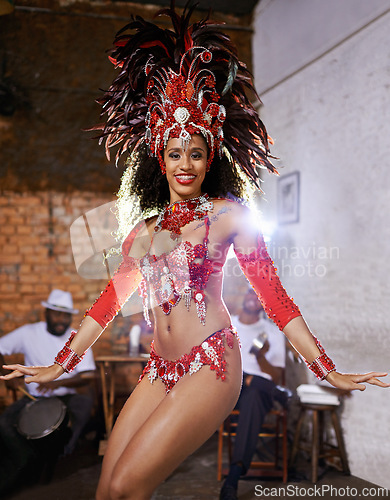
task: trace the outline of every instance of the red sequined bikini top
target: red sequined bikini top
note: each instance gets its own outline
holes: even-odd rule
[[[142,279],[139,285],[139,293],[142,298],[145,319],[150,325],[149,307],[158,305],[167,316],[182,299],[188,311],[193,300],[200,321],[204,326],[206,318],[205,290],[210,275],[221,271],[223,263],[210,260],[208,250],[210,223],[208,212],[213,210],[213,204],[206,194],[194,199],[177,202],[167,207],[158,217],[154,231],[154,235],[150,243],[148,252],[138,260],[128,256],[128,255],[137,233],[133,231],[122,245],[122,252],[125,265],[133,267],[137,266],[142,274]],[[202,242],[194,245],[190,241],[178,241],[182,227],[194,220],[204,222],[206,232]],[[164,229],[170,232],[171,239],[179,242],[172,250],[155,255],[151,250],[155,235]]]
[[[210,226],[210,219],[205,215],[204,220],[206,232],[203,242],[195,245],[187,241],[182,241],[172,251],[156,256],[148,252],[140,261],[140,270],[143,278],[139,286],[140,294],[143,300],[144,314],[146,321],[150,322],[148,315],[149,303],[147,297],[151,296],[156,304],[160,306],[165,315],[170,314],[172,307],[176,306],[180,300],[184,300],[185,306],[189,310],[193,299],[195,303],[198,317],[204,326],[206,317],[205,289],[210,275],[214,272],[218,272],[222,266],[218,266],[214,271],[214,263],[209,259],[208,250],[208,242]]]

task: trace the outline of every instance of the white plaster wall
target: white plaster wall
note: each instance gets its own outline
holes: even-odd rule
[[[261,71],[259,65],[256,72],[257,90],[261,92],[271,87],[334,47],[345,39],[375,20],[390,8],[389,0],[260,0],[256,9],[257,27],[261,27],[261,32],[254,42],[258,59],[265,63],[266,71]]]
[[[281,176],[299,170],[301,182],[300,219],[298,223],[277,226],[277,178],[266,173],[264,177],[265,198],[261,206],[266,220],[276,225],[269,247],[274,257],[287,290],[293,295],[312,329],[319,337],[341,371],[389,370],[390,327],[387,314],[390,306],[390,261],[389,257],[390,229],[390,15],[388,2],[365,2],[373,6],[374,17],[363,9],[359,10],[360,0],[353,1],[361,18],[350,23],[349,0],[331,1],[332,9],[322,13],[321,20],[313,16],[307,0],[260,2],[255,19],[254,53],[255,81],[262,80],[267,91],[261,95],[264,104],[261,115],[275,141],[274,153],[281,158]],[[355,392],[346,400],[342,420],[352,474],[390,489],[388,466],[390,462],[390,391],[368,386],[365,393]],[[328,33],[316,35],[312,53],[309,34],[325,31],[328,25],[333,26],[334,50]],[[286,79],[285,52],[289,53],[296,72]],[[297,35],[307,43],[302,52],[293,52]],[[267,60],[271,54],[275,56],[280,53],[279,84],[275,70],[279,60]],[[326,40],[326,51],[319,57],[319,40]],[[268,64],[272,65],[273,79],[266,82]],[[347,23],[337,22],[338,32],[332,24],[333,15]],[[299,23],[299,33],[288,31],[294,22]]]

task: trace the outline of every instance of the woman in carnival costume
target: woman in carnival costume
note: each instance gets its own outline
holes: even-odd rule
[[[149,308],[153,310],[155,329],[150,359],[137,385],[121,411],[109,439],[97,492],[97,499],[148,499],[161,482],[168,477],[183,460],[211,436],[235,405],[240,392],[242,372],[238,338],[221,295],[223,266],[229,249],[232,245],[242,270],[260,298],[266,311],[319,379],[325,379],[334,386],[346,390],[365,390],[364,382],[383,387],[390,386],[377,379],[387,373],[347,374],[339,373],[319,342],[311,332],[297,307],[281,285],[261,234],[243,200],[248,182],[255,189],[260,189],[258,167],[277,173],[270,160],[267,131],[246,94],[255,94],[247,68],[238,60],[236,51],[229,38],[207,19],[189,25],[192,8],[179,15],[171,8],[159,12],[171,18],[173,30],[163,29],[138,17],[117,34],[111,59],[119,73],[100,101],[107,121],[98,127],[108,155],[111,147],[118,146],[117,161],[123,152],[129,154],[129,166],[124,175],[120,192],[124,200],[137,197],[143,217],[122,240],[121,251],[123,260],[110,282],[88,311],[80,327],[48,367],[5,366],[11,371],[4,379],[27,375],[26,382],[48,382],[72,370],[137,288],[142,297],[147,322]]]

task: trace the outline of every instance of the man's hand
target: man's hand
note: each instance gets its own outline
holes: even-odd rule
[[[55,381],[51,381],[39,384],[38,389],[37,387],[38,392],[39,392],[43,395],[53,391],[59,387],[61,386],[61,381],[53,380]]]
[[[270,344],[267,338],[262,348],[257,352],[256,358],[261,370],[265,373],[270,375],[275,384],[279,384],[281,381],[283,369],[279,367],[273,365],[269,362],[265,356],[270,348]]]
[[[268,352],[270,348],[270,344],[267,338],[262,348],[260,349],[259,350],[256,356],[256,357],[259,362],[259,359],[264,357],[267,352]]]

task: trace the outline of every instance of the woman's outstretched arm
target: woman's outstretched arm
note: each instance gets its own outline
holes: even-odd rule
[[[245,206],[237,206],[232,211],[233,233],[232,240],[238,261],[243,272],[255,290],[267,314],[286,336],[291,344],[304,359],[306,363],[319,379],[325,379],[334,386],[346,390],[365,390],[364,382],[383,387],[390,387],[390,385],[381,381],[376,377],[386,376],[387,372],[372,372],[364,374],[344,374],[337,372],[334,365],[317,339],[312,333],[304,320],[298,307],[282,286],[261,234],[251,212]]]
[[[0,379],[7,380],[27,375],[26,383],[34,382],[43,383],[54,380],[60,376],[66,371],[71,371],[82,358],[85,352],[95,343],[109,323],[117,314],[137,288],[142,278],[139,268],[139,260],[124,255],[123,260],[106,287],[86,314],[77,333],[73,331],[69,340],[50,366],[38,367],[26,367],[22,365],[3,365],[4,369],[12,370],[8,374],[0,376]]]
[[[283,331],[291,344],[309,364],[320,355],[319,349],[310,330],[307,325],[302,316],[293,319],[286,325]],[[390,383],[385,383],[377,378],[386,376],[387,372],[373,372],[362,374],[346,374],[337,372],[337,370],[332,370],[325,378],[332,386],[345,390],[365,390],[363,383],[367,383],[381,387],[390,387]]]
[[[26,366],[18,364],[3,365],[3,369],[12,370],[8,374],[0,376],[0,379],[5,380],[10,380],[19,377],[27,376],[25,380],[26,383],[34,382],[39,383],[46,383],[56,379],[64,373],[64,368],[53,360],[53,364],[49,366],[35,367],[37,366]],[[75,352],[81,356],[99,337],[103,330],[101,326],[94,320],[90,317],[87,316],[83,321],[77,333],[71,343],[71,347]]]

